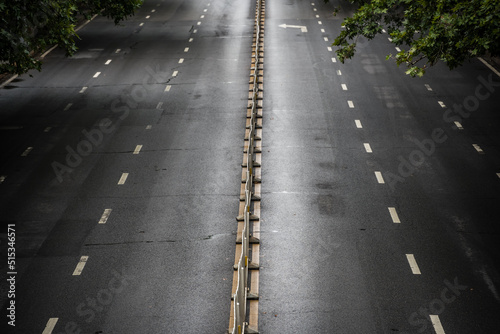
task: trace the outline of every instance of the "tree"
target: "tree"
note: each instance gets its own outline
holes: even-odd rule
[[[135,10],[142,4],[143,0],[42,0],[38,1],[24,0],[0,0],[0,73],[8,73],[23,74],[32,69],[41,70],[42,63],[38,56],[52,46],[57,45],[66,51],[67,56],[73,55],[76,51],[75,38],[77,38],[75,27],[78,17],[89,17],[94,14],[100,14],[112,19],[116,24],[134,14]]]
[[[356,51],[356,41],[361,36],[371,40],[384,29],[388,32],[394,44],[401,47],[401,51],[394,55],[388,55],[387,59],[394,58],[397,64],[405,64],[408,68],[406,73],[412,76],[422,76],[426,69],[436,64],[439,60],[444,61],[450,69],[456,68],[470,58],[487,54],[495,56],[500,56],[500,0],[368,0],[348,0],[352,3],[360,5],[353,15],[344,19],[343,24],[345,28],[334,41],[333,45],[338,46],[337,54],[341,63],[353,57]]]

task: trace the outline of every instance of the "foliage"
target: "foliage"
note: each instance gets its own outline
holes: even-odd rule
[[[114,20],[115,24],[134,14],[135,10],[142,4],[143,0],[43,0],[39,1],[23,0],[0,0],[0,73],[8,73],[23,74],[32,69],[41,70],[41,62],[38,56],[52,46],[56,44],[65,50],[68,56],[73,55],[76,50],[75,39],[76,35],[75,28],[77,17],[86,16],[99,13]]]
[[[500,0],[351,0],[347,1],[359,5],[353,16],[345,18],[343,24],[345,28],[334,41],[333,45],[338,46],[337,54],[341,62],[353,57],[356,51],[356,42],[359,36],[363,36],[371,40],[384,29],[388,32],[394,44],[401,47],[401,51],[394,55],[388,55],[387,59],[394,58],[397,64],[405,64],[409,69],[405,72],[412,76],[422,76],[427,68],[434,65],[440,60],[444,61],[450,69],[456,68],[468,59],[488,53],[494,56],[500,54]]]

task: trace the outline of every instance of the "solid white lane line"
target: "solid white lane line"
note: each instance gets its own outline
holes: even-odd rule
[[[32,151],[33,147],[29,147],[20,155],[24,157],[25,157]]]
[[[193,40],[193,38],[191,38],[187,41],[190,42],[194,41]]]
[[[317,22],[319,23],[317,24],[322,25],[322,22],[320,21]]]
[[[342,74],[341,70],[337,70],[337,75],[342,75]]]
[[[178,71],[174,71],[172,75],[174,77],[176,77],[178,75]]]
[[[474,148],[475,148],[478,153],[483,154],[484,154],[484,152],[480,147],[480,146],[476,144],[472,144]]]
[[[356,119],[355,122],[357,128],[362,128],[362,126],[361,121]]]
[[[128,177],[129,173],[122,173],[122,174],[118,182],[118,185],[123,185],[126,181]]]
[[[122,49],[116,49],[115,53],[119,53],[121,50]]]
[[[133,153],[134,154],[136,155],[139,154],[143,146],[144,145],[137,145]]]
[[[74,103],[68,103],[64,109],[64,111],[66,111],[70,109],[73,104]]]
[[[344,90],[348,90],[346,84],[341,84],[342,89]]]
[[[378,183],[380,184],[384,184],[385,182],[383,177],[380,171],[376,171],[374,172]]]
[[[178,62],[180,64],[182,64],[184,62],[184,58],[180,58]]]
[[[407,259],[413,274],[418,275],[422,274],[421,273],[419,268],[416,262],[415,258],[413,254],[406,254]]]
[[[438,103],[442,108],[446,108],[446,106],[442,101],[438,101]]]
[[[184,50],[184,52],[188,52],[189,51],[189,47],[186,47]]]
[[[497,70],[482,58],[480,57],[478,57],[479,60],[492,71],[498,76],[500,77],[500,72]]]
[[[7,176],[6,175],[2,175],[1,177],[0,175],[0,183],[3,183],[5,180]]]
[[[84,93],[87,89],[89,87],[84,87],[86,86],[82,87],[82,89],[78,92],[80,93]]]
[[[401,222],[397,213],[395,207],[388,207],[389,212],[391,216],[393,223],[401,223]]]
[[[102,72],[96,72],[93,77],[93,78],[97,78],[101,73]]]
[[[146,130],[148,130],[152,129],[152,125],[147,125],[146,128]]]
[[[324,41],[328,41],[328,37],[324,37]]]
[[[445,334],[444,328],[443,327],[441,323],[438,315],[429,315],[436,334]]]
[[[372,151],[371,147],[369,143],[365,143],[363,144],[365,149],[367,153],[372,153]]]
[[[46,127],[44,130],[44,132],[46,132],[47,133],[48,131],[49,133],[52,128],[53,127]]]
[[[428,91],[432,91],[432,89],[429,84],[426,84],[424,85]]]
[[[456,121],[454,121],[454,123],[457,127],[459,130],[463,130],[463,127],[460,122]]]
[[[105,65],[109,65],[110,64],[112,60],[110,59],[106,61],[105,64]]]
[[[169,92],[171,88],[171,85],[168,85],[166,86],[164,91],[167,92]]]
[[[140,23],[139,26],[143,26],[144,24],[145,23]]]
[[[72,275],[75,276],[81,275],[82,272],[88,259],[88,256],[82,256],[75,269]]]
[[[52,332],[54,329],[57,323],[59,318],[49,318],[49,319],[42,333],[43,334],[52,334]]]
[[[163,104],[163,102],[158,102],[157,107],[156,105],[156,109],[161,109],[161,108]]]
[[[101,224],[105,224],[107,221],[112,211],[112,209],[105,209],[104,212],[101,217],[98,223]]]
[[[335,57],[332,57],[331,60],[333,63],[336,63],[337,61]]]
[[[332,50],[332,48],[331,47],[327,47],[327,49],[330,53]]]
[[[354,108],[354,104],[353,101],[349,100],[347,101],[349,108]]]

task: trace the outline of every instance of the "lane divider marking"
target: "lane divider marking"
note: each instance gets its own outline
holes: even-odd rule
[[[164,92],[169,92],[171,89],[171,85],[167,85],[165,88]]]
[[[133,153],[135,155],[139,154],[143,146],[144,145],[137,145]]]
[[[478,144],[472,144],[475,150],[480,154],[484,154],[484,152],[480,147]]]
[[[342,90],[343,90],[347,91],[348,89],[346,84],[341,84]]]
[[[25,149],[25,151],[20,155],[24,157],[28,156],[28,155],[33,149],[33,147],[29,147]]]
[[[7,177],[6,175],[2,175],[1,177],[0,175],[0,183],[3,183]]]
[[[102,72],[96,72],[93,77],[93,78],[97,78],[101,73]]]
[[[44,130],[45,133],[50,132],[52,128],[53,127],[46,127]]]
[[[429,315],[436,334],[445,334],[445,332],[438,315]]]
[[[355,122],[357,128],[362,128],[362,125],[360,120],[356,119]]]
[[[53,331],[59,319],[60,318],[49,318],[45,327],[42,333],[43,334],[52,334]]]
[[[349,108],[354,108],[354,104],[352,100],[349,100],[347,101]]]
[[[396,210],[395,207],[388,207],[389,212],[393,223],[401,223],[401,222],[398,215]]]
[[[365,143],[363,144],[365,149],[367,153],[372,153],[372,151],[371,147],[369,143]]]
[[[70,109],[73,104],[74,103],[68,103],[64,109],[64,111],[66,111]]]
[[[378,183],[381,184],[385,184],[385,182],[381,172],[380,171],[376,171],[374,172]]]
[[[105,64],[105,65],[109,65],[110,64],[112,60],[110,59],[106,61]]]
[[[85,86],[83,87],[82,88],[79,92],[81,94],[85,92],[85,91],[89,88]]]
[[[424,85],[428,91],[432,91],[432,89],[429,84],[426,84]]]
[[[122,174],[118,182],[118,185],[122,185],[125,184],[126,181],[128,177],[129,173],[122,173]]]
[[[463,130],[463,127],[461,123],[457,121],[454,121],[455,126],[460,130]]]
[[[80,276],[86,264],[89,257],[90,256],[82,256],[79,261],[72,275],[75,276]]]
[[[109,209],[105,209],[98,223],[99,224],[105,224],[107,221],[112,211],[112,209],[108,208]]]
[[[440,101],[438,101],[438,103],[442,108],[446,108],[446,104],[445,106],[444,102]]]
[[[413,274],[418,275],[422,274],[418,266],[414,256],[413,254],[406,254],[407,259]]]
[[[163,102],[158,102],[157,107],[156,105],[156,109],[161,109],[161,108],[163,104]]]

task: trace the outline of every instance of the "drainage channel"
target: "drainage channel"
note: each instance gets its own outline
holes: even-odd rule
[[[249,86],[248,103],[246,114],[247,119],[244,142],[244,153],[242,167],[242,175],[240,195],[239,214],[236,219],[238,223],[231,302],[231,307],[228,333],[236,334],[249,333],[258,333],[259,265],[260,212],[261,176],[261,155],[263,76],[265,5],[265,0],[257,0],[254,28]]]

